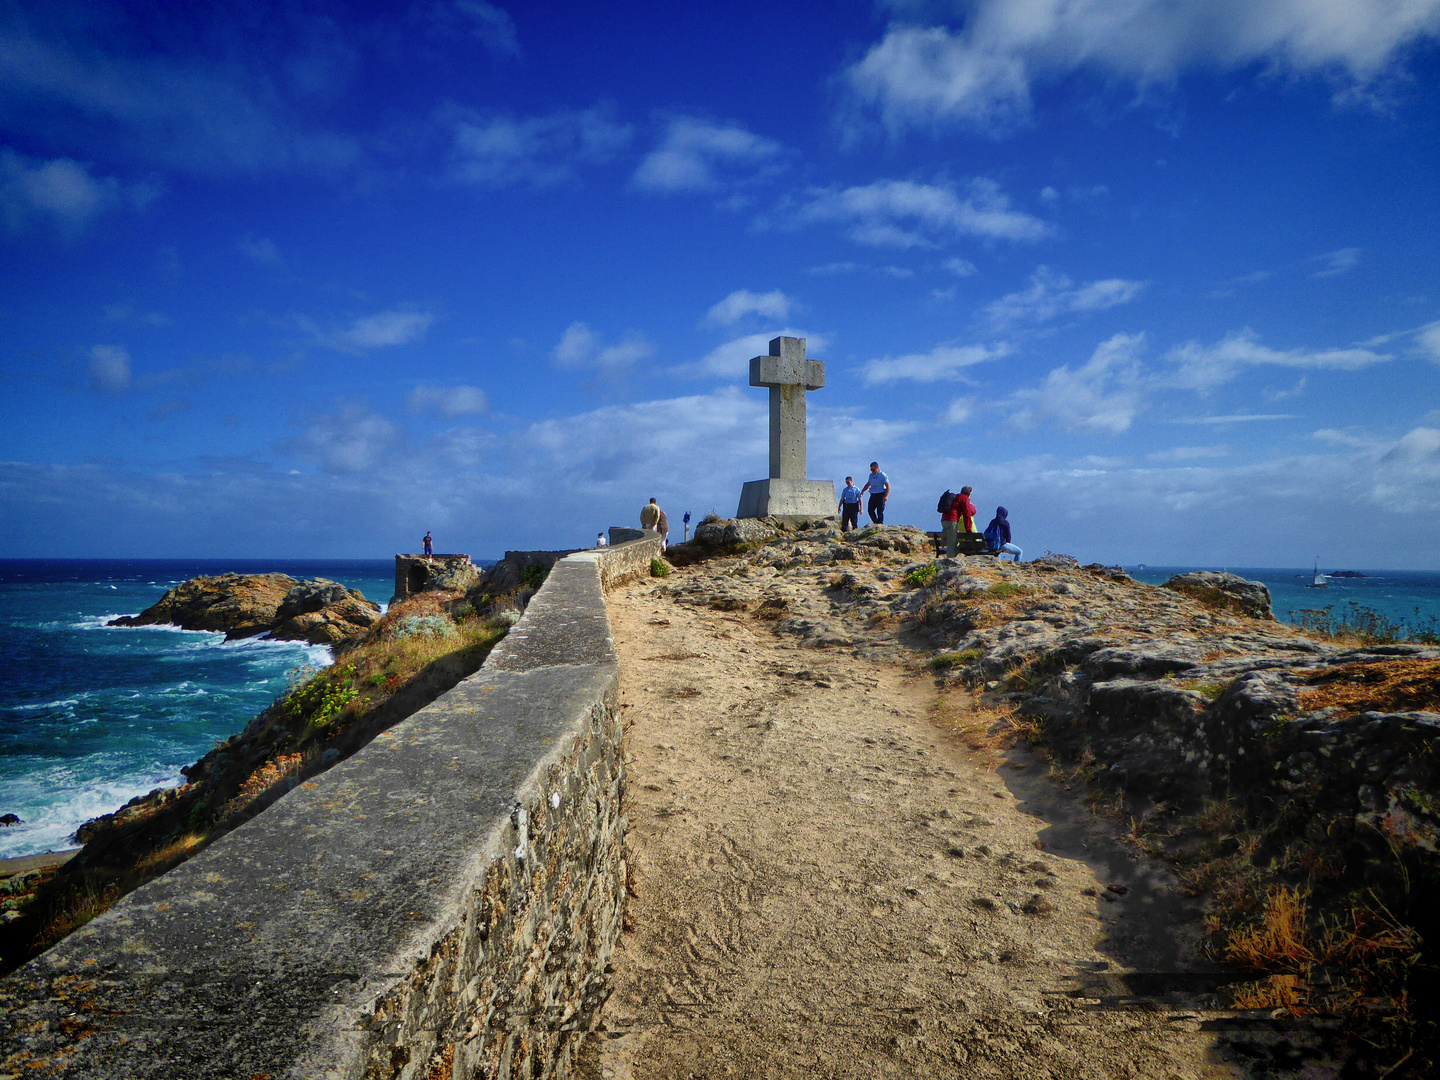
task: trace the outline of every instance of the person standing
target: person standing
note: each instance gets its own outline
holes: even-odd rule
[[[891,488],[887,475],[881,472],[877,462],[872,461],[869,467],[871,471],[860,493],[870,492],[867,510],[872,522],[883,525],[885,507]]]
[[[431,557],[433,553],[433,544],[430,531],[427,531],[422,541],[423,554],[427,559]]]
[[[942,511],[942,530],[947,556],[953,558],[957,555],[959,522],[961,513],[963,495],[953,495],[950,500],[949,505]]]
[[[970,498],[973,488],[966,484],[955,501],[959,504],[959,521],[962,527],[960,531],[968,533],[977,531],[974,526],[974,520],[977,510]]]
[[[988,550],[996,553],[1002,562],[1004,553],[1012,554],[1016,563],[1022,561],[1023,551],[1013,543],[1007,508],[1001,506],[997,508],[995,516],[987,527],[984,534]]]
[[[659,508],[653,496],[640,512],[640,519],[642,530],[649,531],[655,531],[659,520]]]
[[[844,479],[846,485],[842,491],[838,508],[841,514],[841,528],[843,532],[857,527],[861,498],[861,492],[853,486],[853,477],[848,476]]]
[[[662,554],[668,546],[668,518],[664,510],[657,505],[658,514],[657,523],[657,530],[660,534]]]

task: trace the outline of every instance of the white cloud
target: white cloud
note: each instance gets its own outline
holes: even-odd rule
[[[1422,348],[1427,354],[1431,362],[1440,364],[1440,320],[1422,327],[1418,332],[1418,339]]]
[[[422,338],[435,318],[432,314],[413,310],[395,309],[356,319],[349,329],[321,338],[324,342],[338,348],[366,350],[408,344]]]
[[[786,328],[771,332],[757,333],[730,340],[718,346],[697,363],[684,365],[671,369],[671,373],[696,377],[716,377],[735,380],[748,380],[749,362],[755,356],[768,354],[769,341],[776,337],[784,336],[805,338],[807,358],[819,358],[829,344],[827,337],[791,328]]]
[[[412,413],[433,414],[449,419],[487,411],[489,407],[488,399],[483,391],[476,387],[463,385],[443,386],[419,384],[406,396],[406,409]]]
[[[976,405],[976,399],[972,396],[952,399],[941,418],[941,422],[948,425],[956,425],[963,424],[969,421],[974,413]]]
[[[705,320],[716,325],[730,325],[751,314],[757,314],[770,319],[783,320],[789,317],[794,301],[778,289],[759,295],[743,288],[732,292],[709,309]]]
[[[124,206],[141,209],[158,195],[158,189],[152,185],[123,185],[114,177],[94,177],[87,165],[65,158],[43,161],[27,158],[7,148],[0,148],[0,214],[11,232],[18,232],[37,222],[47,223],[65,235],[75,235],[96,216],[107,210]]]
[[[596,370],[605,374],[615,374],[627,368],[637,361],[651,356],[654,352],[654,346],[637,334],[631,334],[618,343],[606,347],[600,338],[586,323],[577,321],[569,326],[552,352],[552,358],[559,367],[571,370]]]
[[[104,306],[103,311],[106,318],[112,321],[132,323],[153,327],[167,327],[173,325],[173,320],[168,316],[159,312],[149,312],[137,311],[128,304],[111,304]]]
[[[978,272],[976,266],[968,260],[959,258],[948,258],[942,264],[943,268],[956,276],[963,277],[973,276]]]
[[[1142,404],[1141,367],[1138,358],[1144,344],[1144,334],[1131,335],[1120,333],[1100,344],[1085,365],[1073,371],[1066,365],[1052,370],[1038,388],[1017,391],[1012,398],[1015,409],[1010,420],[1020,428],[1031,428],[1048,419],[1063,431],[1079,434],[1119,434],[1129,429]]]
[[[1273,422],[1299,419],[1297,414],[1230,414],[1198,417],[1188,417],[1176,418],[1170,422],[1179,424],[1208,425],[1215,425],[1254,422]]]
[[[279,52],[268,47],[246,50],[234,47],[232,24],[216,25],[201,14],[181,32],[190,47],[171,53],[165,44],[147,42],[141,34],[117,33],[113,19],[78,9],[65,19],[65,32],[48,36],[36,29],[45,19],[14,19],[0,29],[0,104],[12,130],[48,139],[63,129],[75,143],[131,160],[209,174],[331,173],[354,166],[362,158],[358,143],[348,135],[309,126],[302,117],[316,115],[348,78],[355,59],[351,47],[327,29],[328,21],[314,19]],[[285,33],[276,26],[274,41]]]
[[[1311,275],[1315,278],[1323,278],[1339,276],[1357,265],[1364,249],[1351,247],[1339,249],[1313,258],[1309,262],[1322,264],[1321,268]]]
[[[1019,241],[1034,241],[1051,233],[1051,227],[1041,220],[1011,207],[1009,199],[991,179],[973,179],[963,196],[952,186],[888,180],[842,189],[814,189],[799,213],[800,222],[834,222],[843,225],[853,241],[876,246],[932,247],[945,240],[964,235]]]
[[[1379,457],[1370,493],[1371,499],[1381,507],[1403,513],[1434,508],[1440,500],[1440,428],[1417,427],[1410,431]]]
[[[132,375],[130,356],[126,349],[120,346],[97,345],[90,350],[88,372],[92,387],[98,391],[110,394],[121,394],[130,388]]]
[[[1012,350],[1002,343],[994,346],[972,345],[941,345],[924,354],[911,354],[870,360],[863,367],[863,377],[867,386],[904,380],[925,383],[960,379],[965,368],[1006,355]]]
[[[1214,345],[1205,346],[1193,341],[1173,349],[1167,358],[1173,366],[1169,381],[1181,388],[1207,390],[1232,380],[1246,367],[1263,365],[1302,369],[1354,371],[1393,359],[1390,355],[1377,353],[1365,348],[1355,348],[1309,351],[1301,349],[1275,350],[1260,344],[1251,330],[1246,329],[1228,336]]]
[[[1147,459],[1154,462],[1183,462],[1227,457],[1231,452],[1228,446],[1219,445],[1209,446],[1187,446],[1175,447],[1160,451],[1152,452],[1146,455]]]
[[[283,259],[275,242],[271,238],[248,235],[237,241],[237,247],[244,256],[257,265],[275,267],[283,266]]]
[[[1085,69],[1144,88],[1172,84],[1186,70],[1233,70],[1255,65],[1275,71],[1332,77],[1346,90],[1365,86],[1393,71],[1407,46],[1440,33],[1440,0],[1273,0],[1265,4],[1219,3],[1209,0],[1032,0],[1020,6],[1010,0],[969,0],[956,15],[961,28],[891,23],[882,39],[845,73],[858,103],[874,111],[890,131],[955,122],[989,132],[1001,132],[1027,120],[1033,88]]]
[[[561,110],[547,116],[518,118],[450,107],[440,111],[441,122],[450,129],[453,140],[449,177],[457,182],[495,188],[519,184],[544,187],[576,181],[579,165],[608,163],[631,142],[633,127],[615,122],[609,109]]]
[[[1145,286],[1144,282],[1115,278],[1092,281],[1076,288],[1070,277],[1040,265],[1031,277],[1028,289],[1009,294],[987,305],[982,311],[993,325],[1006,326],[1025,321],[1042,322],[1067,314],[1102,310],[1127,303],[1134,299]]]
[[[449,3],[435,4],[430,13],[433,28],[443,34],[457,28],[472,35],[493,55],[503,58],[518,58],[521,54],[516,28],[508,12],[483,0],[453,0]]]
[[[389,420],[372,412],[362,404],[344,404],[333,414],[317,417],[301,436],[284,441],[275,448],[277,452],[284,456],[310,461],[328,472],[349,473],[371,470],[382,464],[402,444],[402,436],[399,428]]]
[[[632,178],[636,186],[645,190],[664,192],[716,190],[729,180],[768,174],[778,166],[784,153],[780,142],[752,133],[739,124],[719,124],[693,117],[679,116],[668,120],[661,143],[642,160]]]

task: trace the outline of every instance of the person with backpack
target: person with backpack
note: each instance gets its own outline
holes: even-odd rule
[[[987,550],[997,554],[1003,561],[1003,554],[1008,553],[1014,555],[1014,562],[1019,563],[1023,557],[1022,549],[1012,543],[1012,535],[1006,508],[1001,506],[997,508],[995,516],[987,527],[984,534]]]
[[[962,520],[965,524],[965,532],[973,531],[973,521],[975,509],[969,498],[972,488],[966,485],[958,495],[947,489],[938,502],[937,509],[942,515],[942,532],[947,555],[952,558],[956,556],[958,548],[958,534]]]

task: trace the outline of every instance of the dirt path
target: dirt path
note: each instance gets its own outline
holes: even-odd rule
[[[1093,1009],[1071,993],[1085,973],[1115,964],[1116,950],[1099,951],[1106,927],[1097,895],[1105,884],[1088,865],[1036,842],[1048,823],[1022,811],[1011,788],[935,726],[933,683],[888,660],[859,661],[847,649],[799,647],[751,617],[676,604],[654,582],[612,593],[609,610],[622,663],[622,703],[626,714],[632,896],[603,1038],[591,1041],[584,1072],[596,1077],[1155,1077],[1230,1077],[1195,1014]]]

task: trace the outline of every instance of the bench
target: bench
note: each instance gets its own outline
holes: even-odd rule
[[[957,556],[996,555],[986,549],[983,534],[974,532],[960,532],[957,537]],[[927,532],[926,534],[931,540],[937,557],[946,556],[946,549],[943,532]]]

